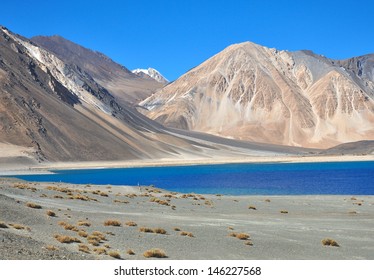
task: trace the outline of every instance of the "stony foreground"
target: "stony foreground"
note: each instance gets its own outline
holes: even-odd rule
[[[151,187],[132,187],[77,185],[57,183],[33,183],[10,179],[0,179],[0,259],[130,259],[162,258],[175,259],[374,259],[374,196],[232,196],[187,194],[173,193]]]

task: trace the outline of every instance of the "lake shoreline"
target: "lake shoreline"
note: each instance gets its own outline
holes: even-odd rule
[[[304,163],[339,162],[370,161],[374,161],[374,155],[362,155],[318,156],[312,155],[314,156],[276,156],[272,157],[268,156],[254,156],[239,158],[216,158],[212,159],[202,158],[170,159],[146,160],[112,161],[101,161],[79,162],[52,162],[16,166],[3,163],[0,170],[0,176],[39,174],[48,174],[56,170],[69,170],[92,169],[118,168],[153,167],[176,166],[205,165],[225,164],[234,163],[254,163],[258,164],[263,163]]]

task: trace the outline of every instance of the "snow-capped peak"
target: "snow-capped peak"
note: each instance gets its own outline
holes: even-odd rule
[[[141,75],[144,74],[161,83],[163,83],[165,84],[169,82],[160,72],[153,68],[150,68],[146,69],[138,69],[132,70],[132,74],[133,73],[137,75]]]

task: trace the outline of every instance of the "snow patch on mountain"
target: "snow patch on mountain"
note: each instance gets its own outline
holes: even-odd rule
[[[161,83],[166,84],[169,82],[160,72],[153,68],[150,68],[146,69],[138,69],[132,70],[132,74],[133,73],[139,76],[145,75],[144,74]]]

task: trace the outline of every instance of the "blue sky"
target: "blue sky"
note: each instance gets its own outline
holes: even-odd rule
[[[102,52],[129,69],[152,67],[156,68],[170,80],[173,80],[231,44],[249,41],[269,47],[290,51],[308,49],[331,58],[342,59],[374,52],[374,0],[349,1],[341,0],[288,1],[258,0],[168,0],[150,1],[146,0],[98,1],[70,1],[11,1],[7,0],[1,6],[0,25],[4,25],[12,31],[27,37],[38,35],[59,35],[91,49]]]

